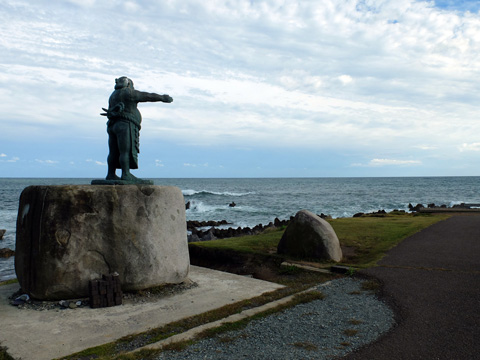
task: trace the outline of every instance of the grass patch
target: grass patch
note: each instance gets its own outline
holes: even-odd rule
[[[0,360],[16,360],[8,354],[7,349],[6,347],[0,346]]]
[[[177,351],[177,352],[185,350],[185,349],[193,343],[190,339],[189,341],[183,341],[169,344],[164,346],[163,349],[165,351]]]
[[[318,350],[318,346],[310,342],[296,342],[291,344],[292,345],[296,347],[304,349],[310,351],[314,351]]]
[[[365,291],[377,292],[381,287],[380,283],[377,281],[373,279],[371,280],[367,280],[362,282],[361,287],[362,290]]]
[[[363,323],[363,321],[362,320],[354,319],[350,319],[348,322],[353,325],[358,325]]]
[[[7,285],[11,284],[18,283],[18,279],[16,278],[12,278],[14,279],[10,279],[5,281],[0,282],[0,286]]]
[[[207,248],[226,249],[237,252],[241,252],[263,254],[276,254],[278,243],[285,229],[280,229],[276,230],[269,230],[257,235],[246,236],[214,240],[191,243],[190,245],[198,246]]]
[[[344,260],[344,264],[351,265],[357,267],[368,267],[373,266],[384,256],[385,252],[392,248],[404,239],[423,229],[449,217],[449,215],[439,214],[424,216],[417,216],[410,214],[388,214],[383,217],[373,217],[343,218],[329,220],[337,235],[342,246],[350,247],[354,249],[354,254]]]
[[[281,266],[280,270],[280,274],[290,275],[294,275],[299,273],[301,272],[301,268],[298,267],[293,265],[288,265],[286,266]]]
[[[347,336],[355,336],[358,332],[358,330],[354,329],[347,329],[342,332]]]
[[[115,342],[106,344],[90,348],[66,357],[62,358],[63,359],[107,359],[112,358],[111,355],[115,353]]]
[[[244,339],[248,338],[248,335],[245,333],[241,333],[241,334],[233,336],[225,335],[220,336],[217,340],[221,343],[226,344],[226,343],[230,343],[240,338]]]

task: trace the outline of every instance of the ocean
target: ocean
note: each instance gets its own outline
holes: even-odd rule
[[[415,205],[419,203],[426,205],[430,203],[450,206],[462,203],[480,203],[480,177],[387,177],[383,178],[281,178],[167,179],[152,179],[156,185],[178,186],[182,191],[186,202],[190,202],[190,207],[186,212],[187,220],[225,220],[230,223],[226,227],[252,227],[258,224],[266,225],[277,217],[282,220],[295,215],[298,210],[306,209],[318,214],[322,213],[334,217],[350,217],[359,212],[371,212],[379,210],[408,210],[408,203]],[[4,240],[0,240],[0,248],[15,248],[15,231],[19,197],[23,189],[30,185],[90,184],[91,179],[83,178],[76,179],[32,178],[0,178],[0,229],[7,229]],[[15,277],[14,270],[14,257],[7,259],[0,259],[0,281]],[[234,207],[229,205],[235,203]]]

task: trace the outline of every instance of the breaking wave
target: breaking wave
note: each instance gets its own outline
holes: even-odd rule
[[[200,191],[191,189],[186,189],[188,190],[182,190],[183,195],[185,196],[206,195],[227,196],[234,197],[239,197],[248,195],[255,194],[255,192],[247,192],[241,193],[231,192],[225,191],[227,192],[217,192],[213,191],[201,190]]]

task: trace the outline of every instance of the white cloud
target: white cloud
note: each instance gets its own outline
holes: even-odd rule
[[[416,145],[418,146],[414,146],[414,148],[418,148],[418,149],[427,151],[428,150],[434,150],[438,149],[438,146],[422,145]]]
[[[183,166],[188,167],[208,167],[208,163],[199,164],[185,163],[184,162]]]
[[[394,166],[414,166],[421,165],[423,161],[417,160],[404,160],[380,158],[376,158],[371,160],[367,163],[353,163],[349,166],[354,167],[373,167]]]
[[[422,162],[418,160],[407,160],[387,159],[373,159],[369,161],[369,166],[388,166],[392,165],[397,166],[403,166],[420,165]]]
[[[88,159],[84,161],[89,162],[90,162],[100,166],[107,166],[107,163],[105,162],[100,161],[91,159]]]
[[[10,159],[6,160],[7,162],[14,163],[20,160],[20,158],[18,157],[13,157]]]
[[[59,163],[59,161],[51,160],[45,160],[39,159],[35,159],[36,162],[43,164],[48,164],[50,165]]]
[[[351,76],[347,75],[343,75],[339,76],[339,78],[340,82],[344,85],[346,85],[352,82],[353,80],[353,78]]]
[[[475,142],[477,143],[464,143],[459,147],[459,151],[462,152],[469,151],[473,151],[475,152],[480,151],[480,142]]]
[[[69,2],[75,5],[83,7],[89,7],[93,6],[96,2],[96,0],[66,0]]]
[[[163,160],[160,160],[156,159],[155,162],[155,166],[158,167],[163,167],[165,166],[162,161]]]
[[[7,157],[7,155],[3,153],[2,154],[1,152],[0,157]]]

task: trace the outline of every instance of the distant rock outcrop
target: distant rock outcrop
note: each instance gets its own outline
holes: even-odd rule
[[[342,259],[342,253],[337,235],[329,223],[313,213],[307,210],[301,210],[295,216],[286,229],[278,245],[277,252],[279,253],[301,258],[309,258],[323,260],[332,260],[337,262]]]
[[[15,252],[12,250],[8,248],[1,248],[0,251],[0,258],[7,258],[11,257],[15,255]]]
[[[0,229],[0,240],[3,240],[3,237],[6,232],[6,230],[4,229]]]

